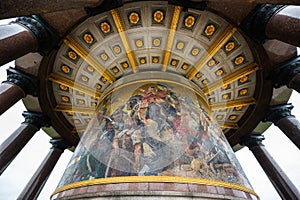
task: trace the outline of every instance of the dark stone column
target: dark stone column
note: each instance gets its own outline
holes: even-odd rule
[[[300,150],[300,123],[291,113],[292,108],[293,110],[293,105],[291,104],[282,104],[284,105],[280,105],[272,106],[268,109],[267,114],[265,121],[269,121],[274,123]]]
[[[299,47],[300,45],[300,41],[299,37],[300,33],[300,6],[294,6],[290,5],[283,8],[273,15],[270,19],[266,26],[266,34],[267,38],[274,39],[276,39]]]
[[[16,21],[9,24],[0,26],[0,53],[0,66],[18,58],[28,53],[33,52],[38,52],[42,55],[47,55],[53,48],[57,44],[59,37],[40,17],[36,16],[29,17],[19,17]]]
[[[252,134],[247,136],[243,138],[242,139],[240,143],[243,145],[247,146],[252,152],[261,166],[273,185],[282,199],[291,200],[295,200],[300,199],[300,194],[296,187],[295,186],[279,166],[265,148],[263,144],[262,145],[262,140],[264,140],[264,136],[262,135],[256,135]]]
[[[263,43],[267,39],[276,39],[295,46],[300,46],[299,33],[300,35],[300,6],[289,6],[269,4],[259,4],[243,21],[241,24],[241,28],[246,32],[248,36],[259,43]]]
[[[18,199],[22,200],[25,199],[36,199],[40,193],[48,178],[56,164],[61,155],[67,147],[68,148],[72,147],[61,139],[51,139],[50,142],[53,145],[46,157],[41,164],[26,186],[25,187],[19,196]]]
[[[0,58],[0,66],[5,64],[9,62],[30,52],[32,52],[37,51],[38,47],[38,43],[36,39],[34,34],[29,30],[23,26],[19,24],[13,23],[15,24],[1,25],[0,26],[0,53],[1,51]]]
[[[264,43],[267,38],[266,31],[266,27],[269,22],[270,18],[283,7],[283,5],[265,4],[258,4],[242,22],[240,26],[243,31],[251,38],[257,42],[260,43]]]
[[[300,56],[298,56],[296,57],[291,59],[275,67],[274,68],[272,71],[272,77],[274,77],[274,81],[273,79],[275,89],[285,85],[288,87],[293,89],[300,93]]]
[[[37,96],[39,90],[39,86],[37,77],[31,75],[14,68],[8,68],[7,71],[7,80],[3,82],[0,86],[0,115],[1,115],[12,106],[17,102],[28,94],[33,96]]]
[[[25,117],[25,120],[18,129],[9,136],[0,146],[0,176],[4,171],[23,148],[33,136],[41,127],[48,126],[50,125],[50,121],[49,118],[48,118],[43,115],[39,113],[35,113],[26,111],[27,112],[23,112],[23,116]]]

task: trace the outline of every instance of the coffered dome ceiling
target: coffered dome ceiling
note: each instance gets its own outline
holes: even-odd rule
[[[238,28],[219,16],[209,11],[203,11],[192,9],[184,9],[180,6],[170,5],[166,2],[148,2],[141,2],[127,3],[122,7],[90,17],[76,27],[64,38],[47,75],[50,85],[47,89],[47,95],[53,99],[51,105],[56,112],[61,114],[74,128],[73,132],[81,133],[85,130],[102,95],[109,86],[122,77],[131,74],[137,74],[142,72],[159,71],[163,73],[172,73],[180,75],[198,86],[203,92],[212,112],[212,115],[222,128],[228,138],[242,127],[240,127],[249,117],[255,111],[259,96],[263,92],[262,69],[260,59],[257,55],[256,51]]]

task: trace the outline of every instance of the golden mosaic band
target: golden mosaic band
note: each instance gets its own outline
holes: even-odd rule
[[[95,112],[95,108],[93,107],[82,107],[76,106],[62,105],[58,105],[53,109],[56,111],[64,112],[68,112],[72,113],[72,112],[84,114],[94,114]]]
[[[111,9],[111,14],[115,23],[116,27],[122,42],[126,52],[127,56],[132,68],[133,72],[136,73],[138,72],[137,64],[135,56],[129,43],[129,41],[125,31],[125,27],[123,23],[122,19],[118,10],[117,9],[113,9],[112,11]]]
[[[164,72],[166,71],[169,60],[171,53],[170,53],[173,43],[175,35],[175,31],[176,31],[179,18],[180,14],[181,8],[180,6],[175,6],[173,12],[172,18],[170,26],[170,30],[169,33],[165,50],[163,60],[163,64],[162,71]]]
[[[228,101],[220,103],[210,104],[211,109],[212,111],[225,109],[230,108],[241,106],[244,106],[256,104],[256,100],[252,97],[250,97],[248,98],[240,99],[236,100]]]
[[[238,129],[239,127],[237,123],[231,122],[219,122],[219,126],[220,125],[222,129],[228,128],[233,129]]]
[[[253,190],[241,185],[221,181],[204,179],[196,178],[192,178],[172,176],[123,176],[125,177],[120,177],[102,178],[83,181],[70,184],[61,187],[57,189],[53,192],[52,196],[58,193],[62,192],[66,190],[82,187],[103,184],[128,183],[143,183],[147,182],[152,183],[176,183],[193,184],[206,185],[222,187],[239,190],[247,193],[252,194],[258,197],[258,196]]]

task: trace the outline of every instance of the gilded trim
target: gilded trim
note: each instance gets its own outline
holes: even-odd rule
[[[179,19],[181,8],[180,6],[175,6],[174,8],[171,22],[170,27],[169,33],[166,45],[164,52],[163,60],[162,65],[162,71],[165,72],[167,68],[168,63],[170,58],[171,52],[171,50],[173,43]]]
[[[197,178],[178,177],[176,176],[127,176],[123,177],[120,177],[102,178],[90,180],[83,181],[69,184],[61,187],[57,189],[53,192],[52,196],[56,194],[70,189],[88,186],[103,184],[126,183],[143,183],[147,182],[160,183],[180,183],[191,184],[208,185],[229,188],[234,189],[249,193],[255,195],[257,198],[258,196],[253,190],[241,185],[231,183],[222,181]]]
[[[233,122],[218,122],[222,129],[224,128],[237,129],[239,128],[238,124]]]
[[[129,41],[125,31],[126,31],[124,25],[122,21],[122,19],[118,10],[114,9],[110,11],[116,26],[118,32],[124,47],[129,61],[131,65],[133,72],[136,73],[138,72],[137,64],[135,56],[133,51],[129,43]]]
[[[258,70],[259,70],[259,66],[255,63],[252,63],[247,66],[236,71],[213,83],[202,89],[202,90],[206,95],[218,89],[239,79],[244,76],[248,75]]]
[[[222,103],[210,104],[211,109],[212,111],[225,109],[227,108],[231,108],[240,106],[244,106],[256,104],[256,100],[252,97],[248,98],[246,98],[242,99],[229,101]]]
[[[95,110],[95,108],[89,107],[80,107],[76,106],[62,105],[57,105],[54,109],[55,111],[66,112],[74,112],[86,114],[94,114]]]
[[[93,88],[88,87],[76,82],[76,84],[74,81],[64,77],[57,74],[51,73],[48,79],[53,82],[60,84],[62,84],[70,88],[78,91],[93,97],[95,98],[99,98],[101,95],[101,93],[96,91],[96,89],[91,89]]]
[[[190,80],[199,72],[212,57],[216,54],[232,35],[236,32],[237,28],[233,27],[231,26],[232,25],[228,26],[217,40],[211,45],[207,51],[207,54],[202,57],[201,58],[195,65],[195,66],[191,68],[191,69],[186,75],[186,77]]]
[[[99,74],[103,76],[111,83],[115,81],[116,80],[114,76],[108,71],[87,52],[86,50],[69,35],[65,37],[67,38],[65,40],[64,38],[64,43],[73,50],[84,60],[94,68]]]

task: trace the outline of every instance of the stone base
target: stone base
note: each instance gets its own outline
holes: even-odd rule
[[[52,200],[56,199],[57,200],[82,199],[98,200],[109,200],[107,199],[115,200],[119,199],[130,200],[137,200],[141,199],[146,200],[182,200],[199,199],[203,200],[210,199],[224,199],[239,200],[244,199],[255,200],[259,199],[255,195],[239,190],[217,186],[193,184],[171,183],[117,183],[115,184],[103,184],[80,187],[75,188],[63,191],[52,196]]]

